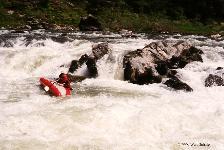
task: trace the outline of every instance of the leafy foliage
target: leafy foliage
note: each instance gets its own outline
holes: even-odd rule
[[[224,14],[224,0],[205,0],[201,1],[197,0],[31,0],[0,0],[0,27],[5,26],[25,24],[27,18],[32,17],[50,23],[78,26],[79,21],[81,16],[84,16],[90,13],[96,16],[100,21],[105,29],[116,31],[124,28],[139,32],[165,31],[194,33],[211,32],[221,30],[223,30]],[[12,10],[15,14],[10,14],[7,12]]]

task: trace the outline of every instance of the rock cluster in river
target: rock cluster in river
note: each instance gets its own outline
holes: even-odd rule
[[[142,49],[137,49],[136,51],[132,51],[128,53],[124,56],[123,62],[124,74],[124,79],[132,83],[143,85],[141,84],[161,83],[163,78],[171,78],[165,82],[166,85],[173,88],[177,90],[181,90],[192,91],[192,88],[185,83],[184,83],[174,75],[170,75],[171,70],[185,67],[189,63],[193,61],[198,61],[203,62],[201,55],[204,53],[200,50],[192,46],[186,42],[182,41],[175,43],[167,41],[161,41],[157,42],[153,42],[146,46]]]
[[[183,41],[176,42],[166,41],[159,41],[157,42],[153,42],[146,46],[142,49],[136,49],[138,50],[128,52],[123,58],[124,79],[132,83],[141,85],[144,84],[161,83],[164,79],[168,79],[163,83],[166,85],[177,90],[194,91],[191,87],[182,81],[176,75],[177,71],[174,69],[183,68],[189,63],[194,61],[198,61],[203,62],[201,55],[204,53],[200,50],[192,46],[188,43]],[[109,52],[109,48],[107,43],[103,43],[92,46],[92,54],[90,55],[85,54],[81,56],[79,60],[73,60],[70,65],[69,72],[72,73],[85,64],[89,73],[89,77],[97,77],[98,73],[97,69],[96,62]]]
[[[98,72],[96,64],[97,61],[110,51],[109,46],[108,48],[108,43],[101,43],[92,46],[92,54],[90,55],[85,54],[81,56],[79,60],[72,60],[69,70],[70,73],[74,73],[77,69],[81,67],[85,64],[86,64],[88,72],[89,77],[96,77],[98,76]]]

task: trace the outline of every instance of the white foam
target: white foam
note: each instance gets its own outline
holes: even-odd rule
[[[40,41],[33,41],[29,46],[25,46],[24,38],[17,38],[13,48],[6,48],[0,47],[0,134],[0,149],[174,149],[224,149],[224,106],[223,102],[224,96],[224,87],[214,87],[208,88],[204,87],[204,80],[215,68],[223,65],[223,45],[212,40],[199,41],[198,38],[207,39],[204,37],[193,36],[177,37],[189,41],[204,51],[203,62],[194,62],[188,65],[183,69],[178,69],[178,76],[195,90],[189,94],[183,91],[174,91],[162,84],[143,85],[141,86],[122,81],[122,61],[123,55],[129,51],[141,48],[155,40],[142,38],[134,39],[121,39],[116,35],[107,35],[119,38],[108,44],[112,49],[112,54],[104,56],[97,64],[99,73],[99,77],[95,79],[87,79],[80,83],[73,84],[74,91],[70,97],[61,98],[51,97],[38,87],[39,77],[44,76],[55,78],[62,72],[67,72],[71,60],[77,59],[85,53],[90,54],[93,42],[86,40],[75,40],[71,42],[57,43],[49,39]],[[210,146],[199,146],[200,143],[210,144]],[[92,35],[85,36],[104,36],[96,33]],[[41,47],[37,43],[45,43]],[[169,39],[178,40],[170,36]],[[73,33],[76,34],[84,35],[84,33]],[[80,75],[85,71],[80,70]],[[192,148],[192,144],[197,145]]]

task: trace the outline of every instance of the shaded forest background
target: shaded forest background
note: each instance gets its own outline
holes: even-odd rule
[[[195,33],[202,33],[220,32],[224,30],[224,0],[112,0],[46,0],[0,0],[0,27],[13,27],[25,25],[30,17],[36,18],[42,21],[52,24],[65,25],[69,25],[77,28],[81,17],[90,14],[92,14],[97,17],[105,30],[113,31],[117,31],[124,29],[132,30],[136,32],[142,32],[165,31],[172,32]]]

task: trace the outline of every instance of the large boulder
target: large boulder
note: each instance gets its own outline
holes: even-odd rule
[[[160,77],[156,70],[155,69],[155,65],[153,62],[153,57],[151,57],[150,52],[142,50],[136,50],[138,51],[133,51],[124,56],[123,62],[124,72],[124,79],[136,84],[144,84],[153,83],[154,80],[158,83],[162,81],[160,80],[155,80],[155,79],[159,79]]]
[[[88,17],[82,17],[80,21],[79,26],[80,31],[102,31],[102,27],[98,20],[97,19],[97,18],[91,15],[86,16]]]
[[[162,75],[166,75],[170,66],[172,66],[169,61],[173,56],[178,57],[181,55],[184,50],[189,50],[191,46],[187,43],[182,41],[177,43],[175,43],[164,41],[158,41],[160,42],[155,42],[151,43],[143,48],[144,49],[139,49],[135,51],[132,51],[125,55],[123,60],[124,74],[124,79],[130,81],[130,82],[139,84],[140,79],[141,81],[141,85],[143,81],[142,82],[141,76],[147,76],[152,78],[150,79],[146,78],[148,79],[144,82],[147,83],[153,83],[154,78],[158,78],[158,76]]]
[[[124,79],[136,84],[140,84],[157,83],[161,82],[163,77],[169,77],[171,69],[182,68],[187,64],[193,61],[202,61],[202,56],[201,58],[202,51],[192,46],[186,42],[180,41],[176,43],[169,41],[159,41],[157,42],[153,42],[146,46],[142,49],[137,49],[136,51],[132,51],[128,53],[124,56],[123,62],[124,74]],[[168,81],[166,85],[172,85],[168,83],[172,81],[172,84],[177,83],[182,86],[180,79],[173,79]],[[188,87],[184,85],[186,87],[178,89],[188,89],[185,91],[192,91]]]

